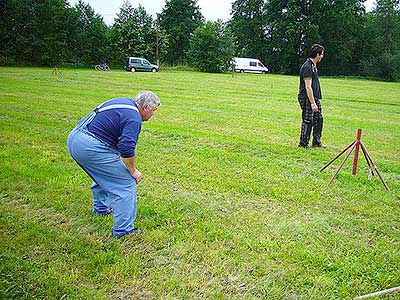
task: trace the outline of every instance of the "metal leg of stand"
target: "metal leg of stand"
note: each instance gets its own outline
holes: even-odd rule
[[[341,152],[334,158],[321,169],[320,171],[322,171],[328,167],[330,165],[337,159],[352,146],[355,145],[353,144],[357,142],[355,141],[354,141],[349,145]]]
[[[360,142],[362,130],[360,129],[358,129],[357,134],[357,140],[356,140],[354,156],[353,167],[352,174],[355,175],[356,175],[357,170],[358,158],[359,154]]]
[[[385,188],[389,193],[391,191],[385,182],[379,171],[377,167],[373,161],[372,158],[368,152],[366,148],[363,144],[364,143],[360,142],[362,148],[365,152],[367,156],[371,162],[375,170],[383,184]]]
[[[362,143],[360,143],[360,144],[362,151],[363,154],[368,166],[369,170],[370,171],[372,176],[374,176],[374,173],[373,168],[369,159],[367,155],[366,154],[364,147],[363,148]]]
[[[339,172],[342,168],[345,162],[346,162],[350,155],[353,151],[355,148],[355,142],[351,145],[353,146],[349,151],[342,162],[339,166],[338,168],[331,178],[326,188],[326,190],[327,190]]]

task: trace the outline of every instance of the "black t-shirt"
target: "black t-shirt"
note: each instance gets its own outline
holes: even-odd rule
[[[318,72],[317,68],[310,59],[307,59],[307,60],[302,66],[300,70],[300,78],[299,93],[299,97],[303,97],[308,98],[307,96],[304,79],[307,78],[312,78],[312,88],[314,96],[314,98],[318,99],[322,98],[320,85],[318,77]]]

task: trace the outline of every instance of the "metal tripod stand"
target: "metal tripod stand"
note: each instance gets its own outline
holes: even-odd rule
[[[366,148],[361,141],[361,134],[362,130],[358,128],[357,135],[357,139],[354,141],[341,152],[321,169],[320,171],[322,171],[330,165],[344,153],[349,149],[351,149],[347,153],[344,159],[338,168],[329,181],[326,190],[329,187],[339,172],[343,167],[344,164],[347,160],[352,152],[354,151],[354,157],[352,174],[356,176],[359,152],[360,146],[364,156],[367,162],[371,176],[374,176],[374,170],[379,177],[387,191],[390,192],[390,190],[379,171],[377,166],[376,166]]]

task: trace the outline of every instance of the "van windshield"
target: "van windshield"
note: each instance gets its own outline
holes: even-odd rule
[[[259,62],[258,65],[260,67],[264,68],[264,65],[263,64]]]

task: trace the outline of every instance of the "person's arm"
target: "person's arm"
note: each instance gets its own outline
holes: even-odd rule
[[[316,105],[313,93],[312,86],[312,78],[304,78],[305,85],[307,96],[311,104],[311,107],[313,112],[317,112],[318,110],[318,106]]]
[[[140,171],[136,168],[135,163],[135,157],[133,156],[134,157],[124,158],[122,156],[122,160],[131,174],[135,179],[137,184],[141,181],[142,177],[142,175]]]

